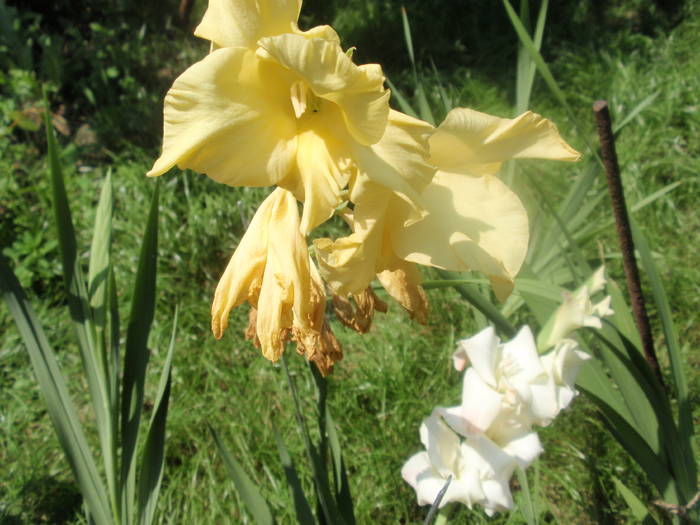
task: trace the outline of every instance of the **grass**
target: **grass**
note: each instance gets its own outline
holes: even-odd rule
[[[209,306],[216,282],[265,190],[224,188],[198,174],[174,172],[166,176],[162,190],[158,306],[151,342],[155,375],[165,355],[174,305],[180,304],[180,327],[175,354],[165,476],[159,512],[163,523],[241,523],[247,519],[213,445],[207,424],[213,425],[262,489],[283,524],[292,521],[291,499],[279,463],[270,422],[275,420],[299,468],[303,469],[303,451],[282,369],[265,361],[241,335],[247,321],[246,308],[235,309],[227,335],[217,342],[209,332]],[[567,140],[583,151],[585,140],[594,141],[591,101],[607,98],[617,120],[654,91],[660,94],[617,138],[627,197],[632,204],[671,182],[682,180],[682,185],[637,215],[656,251],[686,351],[690,392],[697,407],[700,382],[698,282],[697,216],[700,114],[700,8],[689,1],[681,24],[648,35],[644,9],[631,0],[611,12],[589,41],[571,31],[589,21],[592,13],[574,9],[569,16],[554,5],[542,49],[579,122],[576,127],[539,79],[533,91],[532,109],[556,121]],[[418,425],[435,404],[453,404],[459,397],[460,381],[449,362],[455,339],[474,333],[479,324],[471,309],[451,290],[432,290],[429,326],[414,325],[396,305],[376,318],[373,330],[363,338],[333,323],[347,354],[331,379],[330,408],[340,428],[359,523],[418,523],[425,514],[398,473],[404,461],[419,448]],[[5,309],[0,307],[0,465],[0,523],[83,523],[77,493],[47,418],[24,350]],[[41,140],[27,130],[7,134],[0,161],[0,237],[49,332],[78,404],[87,396],[63,303]],[[539,465],[541,517],[572,524],[624,522],[629,512],[610,481],[616,475],[649,502],[655,496],[613,440],[604,432],[592,405],[580,397],[569,412],[541,433],[546,448]],[[441,118],[437,81],[428,64],[434,58],[453,103],[505,116],[512,112],[516,37],[498,16],[493,20],[492,34],[481,29],[477,48],[469,24],[448,29],[464,35],[461,41],[440,40],[432,51],[428,18],[415,18],[414,38],[437,118]],[[63,159],[81,247],[87,250],[93,210],[105,169],[113,169],[116,202],[115,241],[118,283],[130,282],[153,182],[143,176],[157,151],[119,140],[109,153],[66,141]],[[332,16],[346,39],[357,38],[361,58],[376,56],[389,65],[388,72],[403,90],[410,91],[410,70],[403,51],[400,24],[391,20],[373,49],[370,36],[393,13],[382,3],[356,2],[343,9],[330,2],[326,12],[305,17]],[[565,191],[578,168],[541,163],[523,168],[539,179],[553,200]],[[611,273],[620,280],[622,275],[612,228],[585,246],[586,257],[597,258],[599,243],[609,259]],[[290,352],[288,359],[306,405],[311,410],[312,385],[302,360]],[[483,512],[461,510],[455,521],[485,522]],[[524,187],[533,215],[539,204],[536,192]],[[477,2],[469,13],[471,24],[485,16]],[[177,55],[166,65],[180,70],[188,57]],[[594,215],[602,222],[610,213],[604,205]],[[192,39],[179,37],[194,54]],[[119,301],[128,306],[131,297],[121,294]],[[368,9],[366,27],[362,29],[363,9]]]

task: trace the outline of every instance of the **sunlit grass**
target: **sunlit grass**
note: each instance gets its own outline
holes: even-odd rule
[[[303,452],[282,370],[266,362],[241,335],[248,319],[245,308],[235,310],[229,331],[221,341],[214,341],[209,329],[209,306],[216,282],[264,191],[224,188],[197,174],[167,174],[162,189],[158,316],[151,338],[155,371],[163,360],[175,304],[180,304],[180,326],[173,366],[173,396],[168,428],[166,468],[159,514],[165,523],[241,523],[240,503],[215,452],[207,424],[215,427],[257,482],[284,524],[292,519],[290,500],[277,455],[270,423],[274,419],[303,473]],[[656,90],[658,98],[618,136],[618,147],[628,199],[633,203],[675,180],[683,180],[681,187],[639,213],[664,275],[689,363],[690,392],[697,407],[700,359],[694,350],[700,342],[698,292],[700,281],[697,214],[700,117],[700,30],[697,9],[691,8],[684,22],[668,35],[650,37],[623,30],[607,43],[574,41],[547,58],[578,119],[587,126],[577,132],[540,80],[535,83],[531,107],[559,124],[562,133],[575,147],[594,137],[590,106],[595,98],[608,98],[614,116],[623,115]],[[448,367],[454,340],[476,330],[472,310],[451,291],[430,291],[431,314],[428,328],[416,325],[394,304],[387,315],[379,315],[370,334],[360,337],[334,324],[347,354],[331,379],[331,409],[340,428],[359,523],[414,523],[425,515],[414,503],[414,494],[398,475],[402,462],[419,448],[418,425],[435,404],[453,404],[459,397],[459,376]],[[38,394],[25,352],[5,310],[0,307],[0,464],[6,465],[0,478],[0,519],[12,523],[59,522],[42,506],[52,493],[38,481],[73,484]],[[618,476],[641,493],[651,494],[614,442],[603,431],[591,405],[579,398],[571,410],[542,433],[546,451],[540,463],[543,509],[561,522],[594,523],[626,516],[627,509],[610,484],[610,475]],[[104,164],[113,166],[116,204],[115,233],[117,280],[126,284],[132,277],[153,181],[144,178],[154,152],[135,151],[108,161],[98,157],[95,171],[67,173],[68,193],[74,201],[77,229],[85,247]],[[49,252],[38,262],[20,251],[16,262],[22,269],[43,323],[50,329],[77,402],[85,398],[85,387],[78,379],[79,362],[60,297],[60,271]],[[40,246],[50,242],[48,187],[43,167],[29,151],[19,157],[26,164],[20,177],[5,155],[0,162],[1,205],[21,216],[21,228],[40,218],[32,230]],[[509,117],[512,106],[513,63],[497,63],[501,75],[485,75],[467,65],[440,74],[455,104]],[[571,167],[548,166],[540,176],[555,199],[573,177]],[[622,277],[612,230],[592,242],[586,254],[593,259],[601,242],[615,277]],[[290,352],[289,360],[309,409],[313,389],[301,359]],[[64,161],[69,166],[81,158],[80,150],[69,150]],[[428,98],[439,108],[439,93],[431,88]],[[475,524],[485,520],[479,510],[468,515]],[[79,507],[65,523],[81,523]],[[119,301],[127,306],[131,298],[121,294]],[[609,213],[602,207],[595,215],[601,218]]]

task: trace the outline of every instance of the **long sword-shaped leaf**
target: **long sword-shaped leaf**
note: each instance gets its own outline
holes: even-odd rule
[[[652,257],[651,251],[645,238],[633,219],[631,220],[635,244],[640,255],[641,262],[651,286],[652,293],[665,337],[678,405],[679,419],[678,423],[679,437],[678,443],[669,444],[676,450],[680,447],[683,458],[680,464],[684,465],[683,472],[679,472],[686,496],[689,500],[696,492],[696,483],[697,469],[695,461],[693,446],[693,428],[692,411],[688,397],[688,392],[684,369],[677,332],[674,325],[668,300],[658,271]]]
[[[322,459],[323,448],[319,449],[313,445],[305,422],[295,384],[283,355],[282,362],[294,405],[297,423],[304,442],[312,473],[320,511],[317,515],[319,522],[337,525],[345,525],[345,521],[338,508],[332,494],[325,463]]]
[[[504,7],[524,48],[528,51],[540,74],[559,102],[568,110],[570,110],[568,103],[563,92],[559,87],[547,65],[540,55],[538,47],[528,33],[524,25],[508,0],[503,0]]]
[[[100,524],[112,524],[112,518],[105,488],[100,478],[67,388],[54,353],[47,340],[42,328],[17,279],[5,259],[0,254],[0,290],[25,344],[56,433],[92,518]]]
[[[304,493],[299,477],[293,462],[276,426],[273,430],[284,472],[289,486],[292,491],[297,520],[300,525],[315,525],[315,521],[309,504]]]
[[[133,299],[128,327],[124,363],[121,404],[121,437],[122,449],[121,482],[123,516],[134,516],[135,494],[135,478],[136,448],[143,403],[145,375],[149,358],[148,339],[155,311],[155,295],[157,263],[159,186],[156,184],[152,199],[142,243],[137,272],[134,285]]]
[[[401,7],[402,24],[404,31],[404,36],[413,72],[415,96],[417,101],[420,118],[432,124],[436,123],[426,96],[424,88],[418,69],[415,57],[411,31],[406,9]]]
[[[106,316],[105,306],[109,272],[112,230],[113,196],[111,172],[108,172],[103,184],[102,190],[96,211],[93,235],[90,253],[88,277],[88,291],[89,303],[91,307],[95,324],[99,328],[104,327]]]
[[[258,525],[272,525],[276,523],[268,505],[253,482],[248,476],[240,464],[234,459],[225,446],[216,431],[210,427],[213,436],[219,453],[223,460],[227,471],[244,503]]]
[[[138,505],[138,521],[140,525],[150,525],[153,521],[164,469],[165,457],[165,444],[166,426],[170,397],[172,377],[171,366],[177,331],[178,319],[178,309],[176,308],[174,313],[172,333],[164,365],[162,371],[153,415],[150,424],[142,457],[139,478]]]
[[[103,347],[97,343],[97,335],[94,323],[93,311],[90,307],[90,297],[86,289],[82,266],[79,259],[76,238],[59,158],[59,153],[48,108],[48,103],[45,99],[44,121],[46,130],[48,166],[52,190],[54,218],[58,240],[68,305],[79,348],[83,368],[85,372],[99,435],[101,447],[113,505],[116,504],[114,483],[116,454],[113,429],[113,415],[110,410],[109,381]],[[101,199],[102,209],[97,211],[103,215],[110,211],[105,203],[106,199]],[[102,221],[100,228],[109,221]]]
[[[399,107],[403,112],[411,116],[418,118],[418,113],[415,111],[406,97],[391,81],[388,77],[386,81],[388,85],[391,90],[392,96],[394,96]]]
[[[521,114],[529,108],[530,98],[536,70],[536,67],[529,53],[521,43],[518,54],[516,88],[516,115]],[[541,3],[534,35],[534,42],[535,48],[539,51],[541,47],[548,7],[548,0],[545,0]],[[520,17],[524,22],[525,26],[529,25],[529,0],[523,0],[521,3],[521,13]]]
[[[644,503],[617,477],[613,476],[612,478],[618,491],[626,502],[632,513],[637,523],[644,525],[653,525],[658,522],[652,517]]]
[[[117,440],[118,414],[116,375],[111,369],[114,364],[109,348],[107,321],[109,308],[109,284],[112,231],[113,197],[111,174],[109,171],[103,185],[96,212],[89,262],[88,281],[88,298],[95,329],[94,354],[100,370],[101,380],[100,387],[105,389],[100,399],[106,405],[94,408],[98,415],[98,429],[106,477],[113,509],[118,509],[118,491]]]
[[[530,54],[541,76],[555,97],[568,113],[570,119],[577,128],[580,128],[578,121],[574,113],[569,105],[563,92],[559,87],[550,70],[539,51],[538,47],[527,31],[519,17],[508,0],[503,0],[503,4],[519,39],[524,47]],[[581,139],[586,145],[588,149],[591,153],[598,161],[602,166],[602,160],[585,133],[581,133]]]
[[[327,409],[326,418],[326,426],[329,446],[331,453],[335,482],[335,489],[336,501],[339,509],[348,523],[354,524],[355,520],[353,502],[351,494],[348,476],[341,450],[339,436],[334,422],[329,411]]]

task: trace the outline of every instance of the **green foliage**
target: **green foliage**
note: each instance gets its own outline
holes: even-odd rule
[[[25,344],[57,436],[84,500],[88,522],[103,524],[137,523],[144,525],[152,524],[163,472],[166,422],[171,383],[170,366],[174,344],[174,332],[162,373],[153,416],[147,430],[145,449],[139,462],[135,457],[143,409],[145,377],[149,353],[148,340],[154,312],[157,256],[158,192],[156,187],[150,210],[134,286],[134,305],[130,316],[123,365],[120,356],[120,333],[117,288],[111,261],[113,199],[111,176],[107,176],[97,209],[87,280],[85,279],[49,110],[44,113],[48,150],[48,170],[52,188],[53,212],[69,312],[78,344],[84,377],[87,382],[103,464],[103,476],[99,471],[55,353],[49,344],[39,321],[9,264],[0,255],[0,290]],[[140,463],[138,499],[135,490],[136,470]]]
[[[88,247],[101,182],[111,166],[114,202],[112,263],[116,282],[128,282],[133,276],[153,185],[143,176],[157,153],[162,95],[173,77],[206,51],[206,44],[167,24],[176,6],[157,3],[134,7],[122,1],[105,17],[92,1],[79,10],[64,2],[15,4],[13,17],[1,16],[0,85],[0,242],[45,327],[51,326],[52,341],[72,399],[78,407],[88,406],[88,392],[66,313],[58,248],[50,218],[50,183],[41,160],[46,144],[40,133],[12,125],[14,112],[40,103],[39,80],[62,79],[50,91],[55,115],[63,104],[71,135],[58,137],[65,146],[61,156],[79,246]],[[228,334],[218,343],[209,335],[209,306],[215,284],[265,189],[225,189],[202,176],[174,170],[161,181],[157,311],[150,341],[166,341],[172,328],[168,313],[181,303],[166,456],[159,515],[162,523],[241,522],[247,518],[203,422],[215,427],[282,523],[294,521],[294,504],[270,420],[274,421],[308,495],[311,473],[300,459],[305,453],[283,375],[240,336],[247,322],[245,307],[234,312]],[[679,353],[686,362],[688,405],[699,406],[698,314],[700,306],[696,208],[700,89],[700,16],[690,1],[677,28],[669,29],[678,17],[660,13],[651,2],[628,0],[593,11],[594,2],[551,2],[540,50],[580,124],[576,128],[538,76],[532,86],[530,107],[555,121],[563,135],[580,151],[594,137],[589,105],[595,98],[608,98],[615,122],[622,122],[655,93],[659,94],[618,133],[617,144],[630,205],[647,202],[635,214],[652,246],[651,256],[667,289],[669,309],[680,335]],[[480,322],[456,291],[432,288],[429,327],[413,326],[395,305],[364,338],[334,325],[347,353],[331,379],[329,406],[337,421],[358,523],[421,523],[426,514],[398,473],[404,460],[419,447],[416,428],[437,399],[459,399],[459,378],[448,367],[455,340],[474,332]],[[416,66],[437,122],[451,106],[466,106],[504,116],[513,115],[518,41],[506,12],[491,2],[406,2]],[[0,461],[6,468],[0,479],[0,521],[82,523],[77,514],[59,516],[59,502],[75,512],[76,488],[38,396],[28,357],[5,309],[0,307]],[[530,491],[540,522],[599,523],[634,518],[613,480],[618,479],[646,504],[659,497],[638,467],[606,432],[592,402],[582,397],[542,435],[546,451],[542,458],[537,487],[530,476]],[[623,275],[599,179],[594,162],[585,159],[575,167],[519,163],[512,184],[527,202],[540,246],[566,246],[568,241],[544,207],[582,211],[570,232],[586,262],[596,265],[601,244],[612,276]],[[347,45],[357,45],[357,61],[381,60],[389,77],[414,107],[414,76],[404,40],[400,4],[388,1],[304,2],[304,24],[333,21]],[[314,384],[300,359],[288,359],[305,413],[314,410]],[[518,283],[521,295],[556,298],[569,273],[553,272],[551,285],[533,289],[534,275],[526,272]],[[486,524],[484,513],[461,508],[452,519]],[[533,322],[537,317],[513,301],[502,312]],[[157,398],[158,375],[147,371],[145,400]],[[43,65],[44,47],[61,58],[62,73]],[[77,129],[85,124],[98,135],[96,143],[79,142]],[[133,302],[132,290],[122,288],[115,299],[121,309]],[[150,370],[165,364],[166,352],[153,352]],[[511,519],[499,517],[487,523],[526,522],[520,510]],[[6,46],[8,20],[20,45]],[[536,27],[538,3],[532,3],[529,31]],[[566,199],[573,179],[580,189],[576,200]],[[100,436],[89,431],[85,439],[96,446]],[[481,286],[474,276],[459,276],[470,284]],[[85,94],[86,87],[94,92],[95,104]],[[92,58],[98,46],[102,59]]]

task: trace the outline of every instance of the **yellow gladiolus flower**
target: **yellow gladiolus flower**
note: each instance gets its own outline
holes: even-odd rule
[[[216,181],[233,186],[263,186],[278,185],[290,190],[304,205],[300,231],[305,234],[332,216],[335,209],[347,198],[346,187],[363,176],[401,195],[417,213],[417,195],[422,185],[414,177],[386,168],[378,142],[385,135],[389,121],[389,91],[385,89],[381,67],[375,64],[357,66],[341,48],[337,34],[326,25],[302,33],[296,25],[299,2],[277,1],[233,1],[212,0],[196,33],[212,42],[212,52],[177,78],[165,99],[163,152],[147,175],[154,176],[163,174],[175,165],[204,173]]]
[[[320,333],[323,326],[323,305],[325,301],[325,290],[313,277],[306,242],[299,230],[300,223],[296,200],[290,192],[278,187],[265,200],[258,209],[232,257],[217,287],[212,307],[212,330],[216,338],[221,338],[228,324],[228,315],[233,308],[247,300],[257,311],[255,331],[264,356],[274,362],[281,356],[286,340],[293,335],[300,340]]]
[[[413,268],[413,279],[403,287],[397,283],[397,275],[392,279],[384,272],[401,270],[406,275],[411,262],[456,271],[476,270],[490,277],[496,296],[504,300],[512,289],[513,280],[525,257],[529,238],[527,214],[518,197],[495,176],[503,162],[510,159],[532,157],[571,161],[580,157],[561,137],[553,123],[529,111],[514,119],[503,119],[464,108],[453,109],[429,138],[430,162],[439,170],[419,196],[427,214],[422,220],[406,221],[408,210],[405,202],[380,189],[357,201],[353,216],[350,221],[353,234],[335,241],[320,239],[314,243],[324,277],[338,293],[354,293],[366,286],[376,273],[389,285],[388,291],[410,311],[416,308],[406,306],[412,302],[420,304],[419,278]]]
[[[451,111],[430,139],[431,162],[439,169],[431,184],[421,196],[429,214],[425,220],[396,231],[392,239],[397,255],[408,261],[455,271],[476,270],[489,277],[497,297],[503,301],[512,291],[513,280],[526,256],[529,237],[527,213],[518,197],[495,176],[504,161],[521,158],[535,158],[568,161],[578,160],[580,155],[562,139],[555,125],[541,116],[528,111],[513,119],[504,119],[464,108],[458,108]]]

